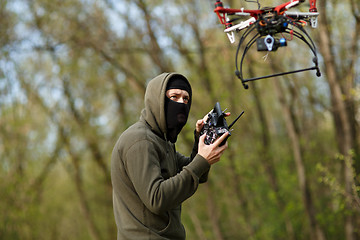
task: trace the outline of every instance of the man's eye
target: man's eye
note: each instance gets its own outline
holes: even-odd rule
[[[176,100],[178,98],[175,96],[170,96],[171,101],[172,100]]]

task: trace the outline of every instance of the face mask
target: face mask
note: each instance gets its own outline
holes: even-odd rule
[[[170,142],[175,143],[177,139],[177,136],[180,132],[187,121],[190,108],[189,104],[180,103],[173,101],[166,97],[165,100],[165,112],[166,116],[167,132],[167,137]]]

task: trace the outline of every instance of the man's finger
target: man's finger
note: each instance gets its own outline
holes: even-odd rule
[[[221,137],[220,136],[217,140],[216,138],[216,141],[212,144],[217,147],[218,146],[224,141],[222,140],[226,140],[225,139],[229,134],[229,132],[224,133]]]
[[[200,136],[199,141],[200,142],[204,143],[206,134],[204,134]]]
[[[200,132],[204,124],[203,120],[199,119],[201,120],[197,120],[196,125],[196,131],[199,132]]]

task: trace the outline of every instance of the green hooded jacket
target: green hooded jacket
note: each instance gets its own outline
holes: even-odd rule
[[[185,239],[185,230],[181,222],[181,204],[196,192],[199,183],[206,181],[210,165],[203,157],[197,154],[198,138],[195,137],[194,147],[190,157],[186,157],[177,152],[174,144],[166,140],[166,123],[164,110],[166,87],[168,80],[175,75],[182,75],[175,73],[163,73],[150,81],[147,87],[145,95],[145,107],[142,111],[140,119],[121,134],[112,152],[111,167],[111,176],[113,188],[113,202],[114,214],[117,227],[117,239],[151,240],[160,239]]]

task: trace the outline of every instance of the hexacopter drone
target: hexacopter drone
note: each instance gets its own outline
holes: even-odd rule
[[[259,9],[255,10],[224,8],[222,1],[216,0],[214,11],[217,15],[220,21],[225,27],[224,31],[227,35],[231,43],[235,43],[235,34],[246,28],[241,36],[237,48],[235,61],[236,69],[235,74],[242,82],[245,89],[248,88],[247,82],[267,78],[311,70],[316,70],[316,76],[321,76],[320,70],[318,65],[318,61],[315,44],[305,30],[304,27],[308,22],[313,28],[317,28],[317,17],[319,14],[316,7],[316,0],[309,0],[310,4],[309,12],[288,12],[287,10],[300,4],[306,0],[292,0],[286,3],[281,4],[275,7],[267,7],[260,9],[259,0],[254,1],[244,0],[248,2],[254,2],[258,4]],[[313,55],[313,60],[314,66],[310,67],[291,71],[272,74],[259,77],[247,78],[243,78],[243,63],[245,55],[256,41],[258,51],[276,51],[279,47],[283,47],[287,46],[287,42],[295,37],[303,41],[310,49]],[[238,57],[241,45],[244,44],[247,38],[249,38],[245,46],[240,63],[238,66]],[[245,17],[249,18],[244,21],[240,21]],[[285,35],[290,36],[285,39]]]

